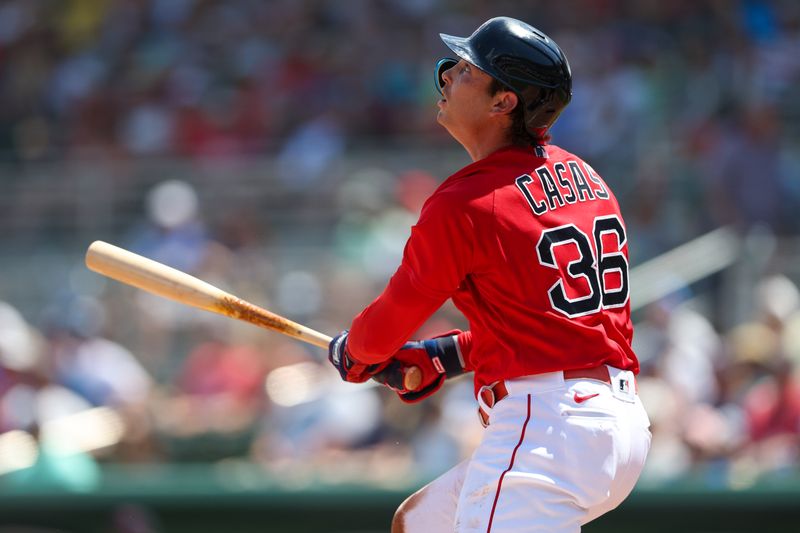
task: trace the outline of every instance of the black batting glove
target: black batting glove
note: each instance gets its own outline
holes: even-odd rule
[[[328,354],[328,358],[331,363],[337,370],[344,381],[355,383],[362,383],[371,378],[374,374],[383,370],[391,363],[388,360],[382,363],[376,364],[366,364],[355,361],[349,354],[347,348],[347,339],[349,332],[345,330],[331,340],[329,345]]]

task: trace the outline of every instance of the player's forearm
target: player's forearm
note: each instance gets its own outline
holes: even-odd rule
[[[442,304],[446,298],[434,296],[421,290],[412,281],[407,271],[402,266],[392,278],[383,293],[354,319],[348,339],[348,351],[356,361],[370,364],[382,362],[390,358],[410,337]]]

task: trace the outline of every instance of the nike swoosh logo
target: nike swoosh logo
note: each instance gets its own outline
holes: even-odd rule
[[[588,400],[597,396],[599,396],[599,393],[597,393],[586,395],[580,395],[576,392],[573,399],[577,403],[582,403]]]

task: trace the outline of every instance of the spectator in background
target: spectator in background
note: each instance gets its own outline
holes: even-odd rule
[[[186,272],[197,272],[200,268],[209,239],[204,225],[199,216],[198,207],[199,201],[196,190],[188,183],[176,180],[169,180],[156,184],[148,193],[146,199],[147,221],[130,236],[129,246],[132,251]]]
[[[409,170],[394,178],[387,172],[380,169],[365,169],[350,176],[339,191],[337,201],[345,214],[336,230],[337,247],[344,259],[351,261],[356,267],[366,272],[379,285],[392,274],[402,256],[403,248],[409,234],[409,228],[417,218],[425,200],[437,186],[436,180],[430,173],[420,170]]]
[[[745,454],[753,460],[758,473],[791,469],[800,459],[800,384],[798,380],[798,361],[791,358],[787,352],[787,334],[791,334],[787,327],[792,316],[800,310],[800,292],[795,284],[783,275],[765,277],[756,287],[756,314],[753,321],[733,331],[739,335],[739,347],[748,346],[761,366],[761,374],[757,380],[751,380],[751,386],[746,392],[741,401],[746,418],[748,437]],[[750,338],[743,338],[743,332],[749,332]]]
[[[765,223],[775,232],[785,229],[787,207],[784,203],[784,180],[781,174],[780,159],[779,126],[774,105],[752,104],[737,113],[735,122],[726,130],[716,151],[711,156],[709,167],[710,180],[707,198],[712,209],[716,214],[716,222],[720,225],[732,224],[742,228],[748,228],[758,223]]]
[[[155,185],[148,191],[145,201],[147,217],[131,234],[125,247],[134,252],[192,275],[198,275],[205,264],[213,245],[205,225],[199,214],[199,201],[196,190],[188,183],[177,180],[166,180]],[[197,311],[186,306],[142,291],[137,291],[134,295],[138,308],[134,317],[139,339],[138,348],[145,358],[145,366],[160,377],[168,377],[174,369],[174,362],[167,356],[175,351],[179,340],[177,334],[196,324],[200,319]]]
[[[263,354],[250,346],[228,341],[228,330],[223,322],[206,327],[204,332],[193,337],[196,344],[178,368],[174,384],[153,402],[153,415],[157,431],[157,438],[174,461],[207,461],[246,454],[255,433],[256,424],[265,409],[264,382],[266,371]]]
[[[0,302],[0,473],[4,489],[9,491],[28,490],[32,487],[79,491],[96,489],[99,478],[99,469],[94,458],[88,452],[93,449],[92,433],[96,428],[82,427],[74,428],[68,421],[90,410],[92,405],[78,393],[59,383],[53,372],[46,343],[15,309],[4,302]]]
[[[122,460],[134,460],[149,459],[158,453],[152,440],[152,426],[149,413],[151,397],[156,385],[150,374],[135,355],[120,344],[104,337],[103,333],[107,327],[105,310],[98,300],[85,296],[66,295],[57,299],[44,312],[43,326],[47,340],[47,358],[53,382],[80,396],[82,402],[86,402],[86,406],[74,411],[78,412],[94,407],[107,408],[109,423],[125,430],[111,431],[117,436],[102,446],[116,446],[115,455]]]
[[[284,187],[290,190],[305,190],[318,186],[343,153],[345,142],[343,129],[339,118],[333,113],[328,113],[314,118],[301,125],[289,136],[278,154],[277,161],[279,177]]]
[[[28,402],[34,394],[34,390],[47,380],[43,376],[43,355],[44,343],[36,330],[31,327],[14,307],[5,302],[0,302],[0,432],[18,429],[27,430],[35,424],[35,413]]]
[[[147,401],[153,381],[141,364],[131,352],[119,344],[101,336],[105,325],[102,305],[94,299],[69,295],[46,310],[45,326],[49,345],[49,358],[57,381],[80,395],[94,406],[105,405],[119,407],[141,405]]]
[[[643,401],[648,401],[653,442],[643,477],[646,482],[665,482],[687,475],[698,458],[698,447],[710,448],[707,433],[698,434],[707,428],[712,436],[722,436],[719,423],[710,423],[716,420],[715,404],[717,400],[718,389],[715,372],[715,364],[721,353],[721,341],[707,319],[692,307],[688,287],[647,306],[645,320],[638,324],[633,344],[643,363],[639,388]],[[718,454],[715,441],[713,454]]]
[[[797,376],[797,367],[789,360],[777,354],[768,364],[764,378],[753,386],[742,400],[746,417],[748,436],[748,442],[744,453],[754,461],[758,474],[762,474],[777,471],[790,471],[795,467],[800,457],[800,383]]]

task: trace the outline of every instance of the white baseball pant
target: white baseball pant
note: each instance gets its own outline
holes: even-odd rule
[[[635,390],[633,373],[609,367],[611,384],[589,379],[565,380],[561,371],[505,381],[509,395],[488,411],[491,420],[480,444],[470,459],[459,464],[409,497],[397,511],[392,526],[392,533],[577,533],[582,525],[617,507],[631,492],[643,468],[650,443],[649,419]]]

